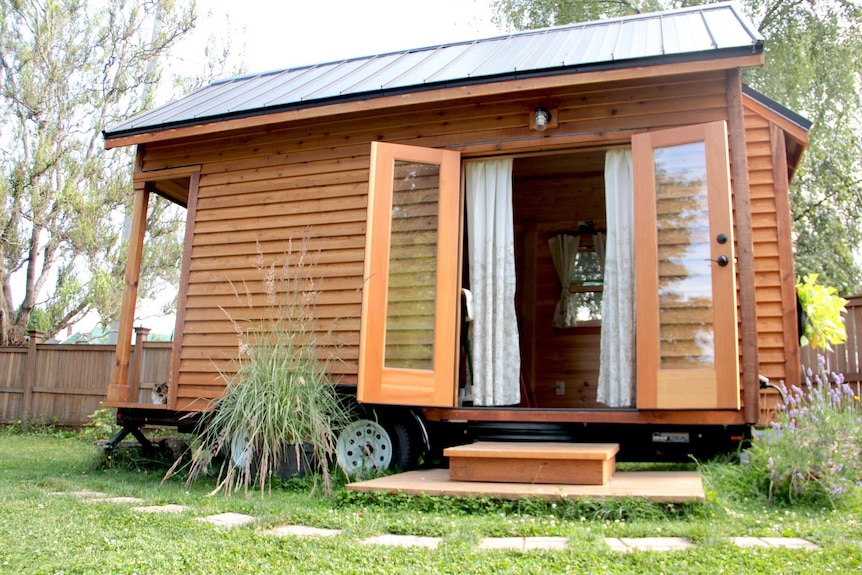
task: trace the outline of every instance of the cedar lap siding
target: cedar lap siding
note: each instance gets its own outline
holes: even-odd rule
[[[796,337],[788,183],[807,141],[807,123],[740,84],[740,68],[762,64],[762,48],[757,41],[751,50],[728,53],[695,52],[679,58],[632,59],[600,66],[542,71],[399,90],[239,113],[106,131],[107,147],[138,145],[134,176],[136,205],[120,328],[120,342],[130,337],[147,202],[152,192],[187,206],[186,239],[167,410],[200,411],[225,390],[220,373],[231,371],[239,342],[232,320],[257,322],[268,313],[263,268],[295,263],[300,242],[308,237],[308,275],[316,279],[316,329],[321,354],[339,359],[328,364],[333,375],[344,384],[357,384],[371,141],[459,150],[462,160],[498,156],[530,156],[629,145],[632,135],[653,130],[719,121],[728,123],[737,260],[742,410],[685,413],[671,410],[657,417],[665,421],[727,423],[754,422],[758,415],[758,373],[775,380],[798,381],[798,345]],[[547,230],[532,231],[528,222],[541,217],[526,199],[515,216],[519,263],[523,268],[524,255],[547,248]],[[115,373],[108,390],[108,405],[130,407],[125,367],[130,359],[119,345]],[[552,111],[553,126],[543,133],[531,129],[530,120],[539,105]],[[598,335],[581,330],[581,353],[598,358]],[[539,370],[548,369],[554,360],[530,358],[528,349],[525,360]],[[537,286],[536,309],[552,303]],[[554,374],[535,374],[535,381],[553,385]],[[655,421],[636,415],[627,415],[629,421]],[[535,330],[543,330],[549,319],[536,321]],[[594,407],[587,396],[578,407]]]

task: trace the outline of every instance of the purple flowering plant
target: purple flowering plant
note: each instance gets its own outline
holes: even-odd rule
[[[748,449],[751,466],[766,472],[759,475],[766,484],[769,502],[826,504],[835,507],[862,492],[862,407],[860,403],[859,390],[846,383],[843,375],[828,371],[821,355],[819,372],[807,369],[802,387],[792,386],[788,390],[782,382],[782,398],[771,426],[773,431],[764,434]]]

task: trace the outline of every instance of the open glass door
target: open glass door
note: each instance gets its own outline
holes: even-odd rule
[[[638,409],[740,409],[735,265],[726,125],[724,121],[641,134],[632,138],[635,200],[637,304],[637,403]]]
[[[374,403],[450,407],[455,405],[455,386],[460,257],[460,153],[451,151],[372,142],[365,266],[360,338],[359,374],[357,396],[360,401]]]

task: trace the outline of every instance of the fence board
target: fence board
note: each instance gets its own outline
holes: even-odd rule
[[[64,426],[77,426],[88,422],[88,416],[98,409],[106,394],[107,386],[111,379],[115,354],[115,345],[67,345],[40,343],[33,347],[35,355],[33,381],[26,385],[26,366],[29,355],[27,348],[0,347],[0,424],[29,420],[35,423],[46,422]],[[145,342],[142,346],[143,353],[141,374],[140,403],[151,403],[152,384],[168,379],[171,342]],[[30,394],[30,414],[23,413],[26,393]]]
[[[845,344],[832,346],[832,350],[814,350],[809,346],[800,347],[800,357],[803,369],[803,376],[808,368],[816,373],[820,371],[819,357],[823,357],[825,370],[845,375],[845,381],[856,387],[862,383],[862,352],[859,348],[862,343],[862,296],[850,296],[846,307],[845,326],[848,338]]]

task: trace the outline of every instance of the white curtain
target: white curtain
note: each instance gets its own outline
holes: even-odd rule
[[[515,308],[515,271],[512,191],[512,159],[466,162],[466,188],[470,286],[473,297],[473,320],[470,325],[472,361],[472,394],[474,404],[484,406],[511,405],[520,403],[520,359],[519,340]]]
[[[600,370],[597,394],[597,400],[611,407],[630,407],[634,405],[635,361],[635,293],[633,181],[631,149],[607,151],[605,161],[605,175],[607,230],[604,263],[604,283],[602,303],[602,316]]]
[[[553,327],[560,328],[574,327],[577,319],[577,312],[573,295],[568,291],[571,279],[576,269],[580,237],[566,234],[558,234],[549,239],[549,246],[554,266],[561,284],[560,298],[556,304],[552,323]]]
[[[602,276],[604,278],[605,268],[605,259],[606,247],[605,234],[598,232],[593,235],[593,240],[598,261]]]

